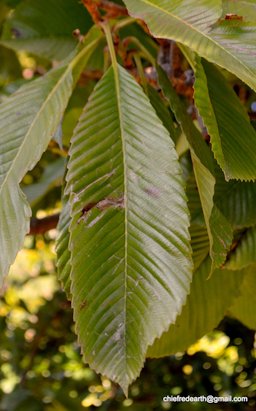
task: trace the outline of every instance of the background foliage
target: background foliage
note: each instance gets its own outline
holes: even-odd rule
[[[158,410],[173,409],[181,411],[188,409],[205,410],[205,404],[197,403],[189,408],[189,405],[164,403],[161,398],[166,395],[219,395],[248,396],[250,400],[249,404],[212,404],[207,406],[214,410],[253,410],[255,406],[255,362],[254,333],[238,322],[227,318],[221,322],[217,330],[204,337],[186,351],[160,359],[147,360],[140,377],[129,389],[129,399],[126,399],[121,389],[106,378],[99,378],[81,359],[80,350],[74,330],[72,311],[64,293],[60,291],[55,272],[54,238],[56,234],[52,231],[44,236],[38,235],[35,242],[32,237],[26,240],[25,249],[20,252],[10,274],[10,285],[0,305],[1,340],[0,363],[0,409],[4,411],[21,411],[29,409],[34,411],[121,410]]]
[[[243,1],[243,7],[236,1],[192,1],[132,0],[109,2],[84,1],[84,5],[74,0],[38,2],[34,0],[0,0],[1,37],[0,42],[0,125],[1,129],[0,156],[0,212],[1,276],[5,275],[23,241],[25,233],[31,231],[4,285],[0,308],[1,336],[0,369],[0,410],[16,411],[26,409],[53,411],[89,409],[133,410],[184,409],[184,404],[163,403],[163,395],[247,395],[249,404],[210,405],[214,409],[254,409],[256,388],[254,334],[255,324],[255,203],[256,197],[255,68],[256,10],[254,0]],[[126,391],[129,384],[138,376],[146,357],[161,357],[165,359],[147,359],[140,378],[132,383],[127,400],[116,382]],[[81,361],[80,344],[87,363],[107,377],[100,377]],[[57,240],[58,274],[56,270],[54,246]],[[191,409],[205,409],[205,404],[196,403]],[[193,280],[190,288],[192,271],[191,246],[193,263]],[[59,238],[55,229],[59,219]],[[66,293],[61,292],[57,276]]]

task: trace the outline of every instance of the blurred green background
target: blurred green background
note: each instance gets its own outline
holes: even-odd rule
[[[0,411],[42,411],[123,410],[164,410],[173,409],[178,411],[197,410],[256,410],[256,393],[254,333],[239,323],[230,319],[225,319],[214,332],[202,338],[185,353],[181,353],[159,360],[148,360],[139,379],[130,387],[128,400],[125,398],[120,388],[105,378],[99,377],[83,363],[74,330],[70,305],[56,281],[54,243],[57,230],[52,230],[43,236],[27,237],[24,249],[19,253],[8,280],[8,287],[0,303],[1,344],[0,355]],[[249,402],[245,404],[224,403],[218,404],[194,403],[175,403],[163,402],[164,395],[194,396],[207,395],[219,396],[228,395],[249,397]]]

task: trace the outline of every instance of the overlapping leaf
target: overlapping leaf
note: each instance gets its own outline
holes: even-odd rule
[[[228,84],[220,71],[206,61],[201,62],[197,58],[196,71],[196,79],[194,87],[195,91],[194,98],[197,107],[210,136],[212,149],[215,157],[225,175],[227,180],[231,179],[252,180],[256,178],[256,131],[251,125],[248,117],[243,106],[233,90]]]
[[[252,265],[246,269],[246,274],[245,274],[241,289],[241,295],[236,299],[234,303],[229,310],[229,314],[233,316],[244,324],[249,328],[256,330],[256,270],[256,266]]]
[[[161,68],[158,68],[159,81],[163,91],[168,100],[173,111],[190,145],[195,177],[202,206],[210,243],[210,254],[212,261],[212,270],[221,266],[224,262],[232,242],[233,233],[231,225],[216,205],[214,201],[214,196],[216,180],[215,173],[215,164],[209,148],[203,140],[201,135],[194,125],[191,119],[186,113],[186,109],[175,92],[169,80]]]
[[[190,292],[186,304],[183,309],[175,324],[171,325],[168,331],[162,335],[160,339],[155,340],[154,344],[148,349],[148,357],[161,357],[185,350],[193,343],[217,326],[224,316],[226,312],[233,303],[236,297],[240,294],[240,290],[243,279],[244,273],[240,271],[216,270],[208,281],[207,279],[211,269],[211,263],[208,257],[194,274]]]
[[[10,266],[23,242],[25,234],[29,231],[29,220],[31,212],[29,204],[19,186],[20,182],[28,170],[32,169],[39,159],[46,148],[58,125],[68,102],[75,82],[91,53],[94,47],[102,36],[100,30],[96,29],[90,32],[84,45],[75,57],[45,76],[20,88],[17,92],[5,100],[0,106],[1,137],[0,146],[0,245],[1,252],[0,263],[0,278],[2,283],[3,276],[7,274]]]
[[[210,243],[210,254],[212,261],[212,270],[222,265],[225,261],[227,253],[229,250],[232,243],[233,235],[232,226],[214,203],[214,193],[216,180],[214,176],[201,162],[196,155],[192,154],[195,176],[204,215]]]
[[[255,39],[256,31],[256,21],[251,22],[236,20],[225,20],[220,18],[222,15],[222,2],[219,0],[187,0],[183,1],[177,0],[168,1],[164,0],[124,0],[130,14],[135,17],[143,19],[146,23],[154,36],[174,40],[185,45],[206,59],[217,64],[233,73],[244,81],[252,88],[256,91],[256,69],[255,65],[256,47]]]
[[[97,371],[118,382],[127,393],[128,386],[141,370],[148,345],[174,322],[186,298],[189,288],[191,273],[191,259],[189,242],[187,206],[180,168],[172,140],[156,115],[147,98],[133,78],[121,67],[115,63],[99,82],[82,115],[72,140],[67,179],[68,183],[67,190],[71,193],[72,215],[70,246],[72,270],[71,277],[72,302],[77,331],[86,362]]]
[[[83,34],[87,32],[91,25],[91,19],[85,8],[78,1],[70,0],[46,0],[42,1],[32,0],[27,0],[18,6],[5,23],[1,40],[3,44],[15,50],[25,50],[34,54],[51,59],[60,60],[66,57],[75,47],[77,42],[71,33],[76,29],[80,29]]]

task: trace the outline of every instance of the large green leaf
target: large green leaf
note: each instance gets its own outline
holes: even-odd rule
[[[256,262],[256,228],[254,227],[247,230],[238,241],[238,243],[234,251],[231,253],[230,258],[225,267],[229,269],[234,270],[240,269],[250,265]]]
[[[190,146],[193,163],[195,177],[201,202],[210,243],[210,254],[212,261],[212,270],[221,266],[224,262],[232,242],[233,235],[231,225],[219,209],[214,202],[214,196],[216,180],[215,173],[216,166],[211,152],[199,132],[186,112],[186,108],[181,101],[175,92],[169,80],[163,70],[159,66],[158,70],[159,82],[162,89],[187,139]],[[196,202],[196,197],[193,195],[194,199]]]
[[[20,182],[28,170],[32,169],[38,161],[58,126],[71,94],[74,84],[95,46],[102,35],[98,28],[90,32],[84,45],[71,60],[50,72],[46,76],[28,84],[22,87],[0,105],[0,119],[1,129],[0,156],[0,247],[1,251],[0,264],[0,278],[2,283],[3,276],[7,274],[10,265],[13,261],[18,250],[22,246],[25,234],[29,231],[29,221],[31,210],[24,194],[19,187]]]
[[[150,357],[161,357],[185,350],[193,343],[217,326],[224,316],[229,307],[232,305],[236,297],[240,294],[240,290],[244,274],[240,271],[231,271],[218,269],[212,274],[211,278],[207,280],[211,267],[211,263],[208,257],[194,274],[190,292],[186,304],[183,309],[175,324],[171,325],[168,331],[161,336],[160,339],[155,340],[154,344],[149,348],[147,355]]]
[[[213,62],[235,74],[256,91],[256,68],[255,63],[256,45],[255,41],[256,29],[256,21],[253,14],[254,23],[244,21],[220,19],[222,12],[222,0],[175,0],[170,1],[162,0],[124,0],[130,14],[135,17],[143,19],[147,24],[152,34],[156,37],[171,39],[187,46],[209,61]]]
[[[233,90],[228,84],[223,75],[211,64],[205,61],[200,62],[198,58],[195,71],[196,79],[194,86],[195,92],[194,96],[196,105],[211,138],[211,144],[214,155],[218,163],[224,172],[227,180],[232,179],[251,180],[256,179],[256,131],[252,126],[243,106]]]
[[[248,267],[245,274],[241,289],[241,295],[236,299],[234,303],[229,310],[229,314],[233,316],[243,323],[249,328],[256,330],[256,265],[251,265],[253,266]]]
[[[188,227],[189,223],[185,195],[178,158],[172,141],[143,92],[131,75],[115,63],[107,72],[98,84],[83,113],[72,140],[67,178],[67,191],[71,193],[72,215],[70,247],[72,268],[71,279],[72,302],[77,331],[85,360],[92,368],[119,383],[126,393],[130,382],[137,377],[143,365],[148,345],[174,322],[183,305],[189,290],[192,266]]]
[[[91,19],[85,8],[76,0],[46,0],[42,1],[32,0],[26,0],[21,3],[10,16],[7,20],[4,26],[1,43],[15,50],[25,50],[34,54],[51,59],[60,60],[64,58],[75,48],[77,42],[71,33],[76,29],[80,29],[83,34],[88,31],[91,24]]]

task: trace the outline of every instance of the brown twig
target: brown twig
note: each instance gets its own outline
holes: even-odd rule
[[[107,0],[82,0],[82,2],[87,9],[91,16],[95,24],[99,24],[101,22],[105,19],[114,18],[128,15],[128,10],[124,7]],[[99,10],[100,9],[105,11],[105,15],[103,17],[101,14]]]
[[[52,229],[56,228],[57,225],[59,220],[59,213],[57,213],[43,218],[42,219],[34,218],[31,219],[29,235],[32,235],[43,234]]]
[[[102,18],[98,8],[99,4],[98,5],[99,1],[91,0],[82,0],[83,5],[84,5],[90,14],[95,24],[100,24],[98,23],[102,22]]]
[[[107,0],[100,0],[96,3],[98,3],[98,7],[106,11],[107,13],[107,18],[114,18],[122,16],[127,16],[128,14],[128,12],[126,8],[124,7]]]

